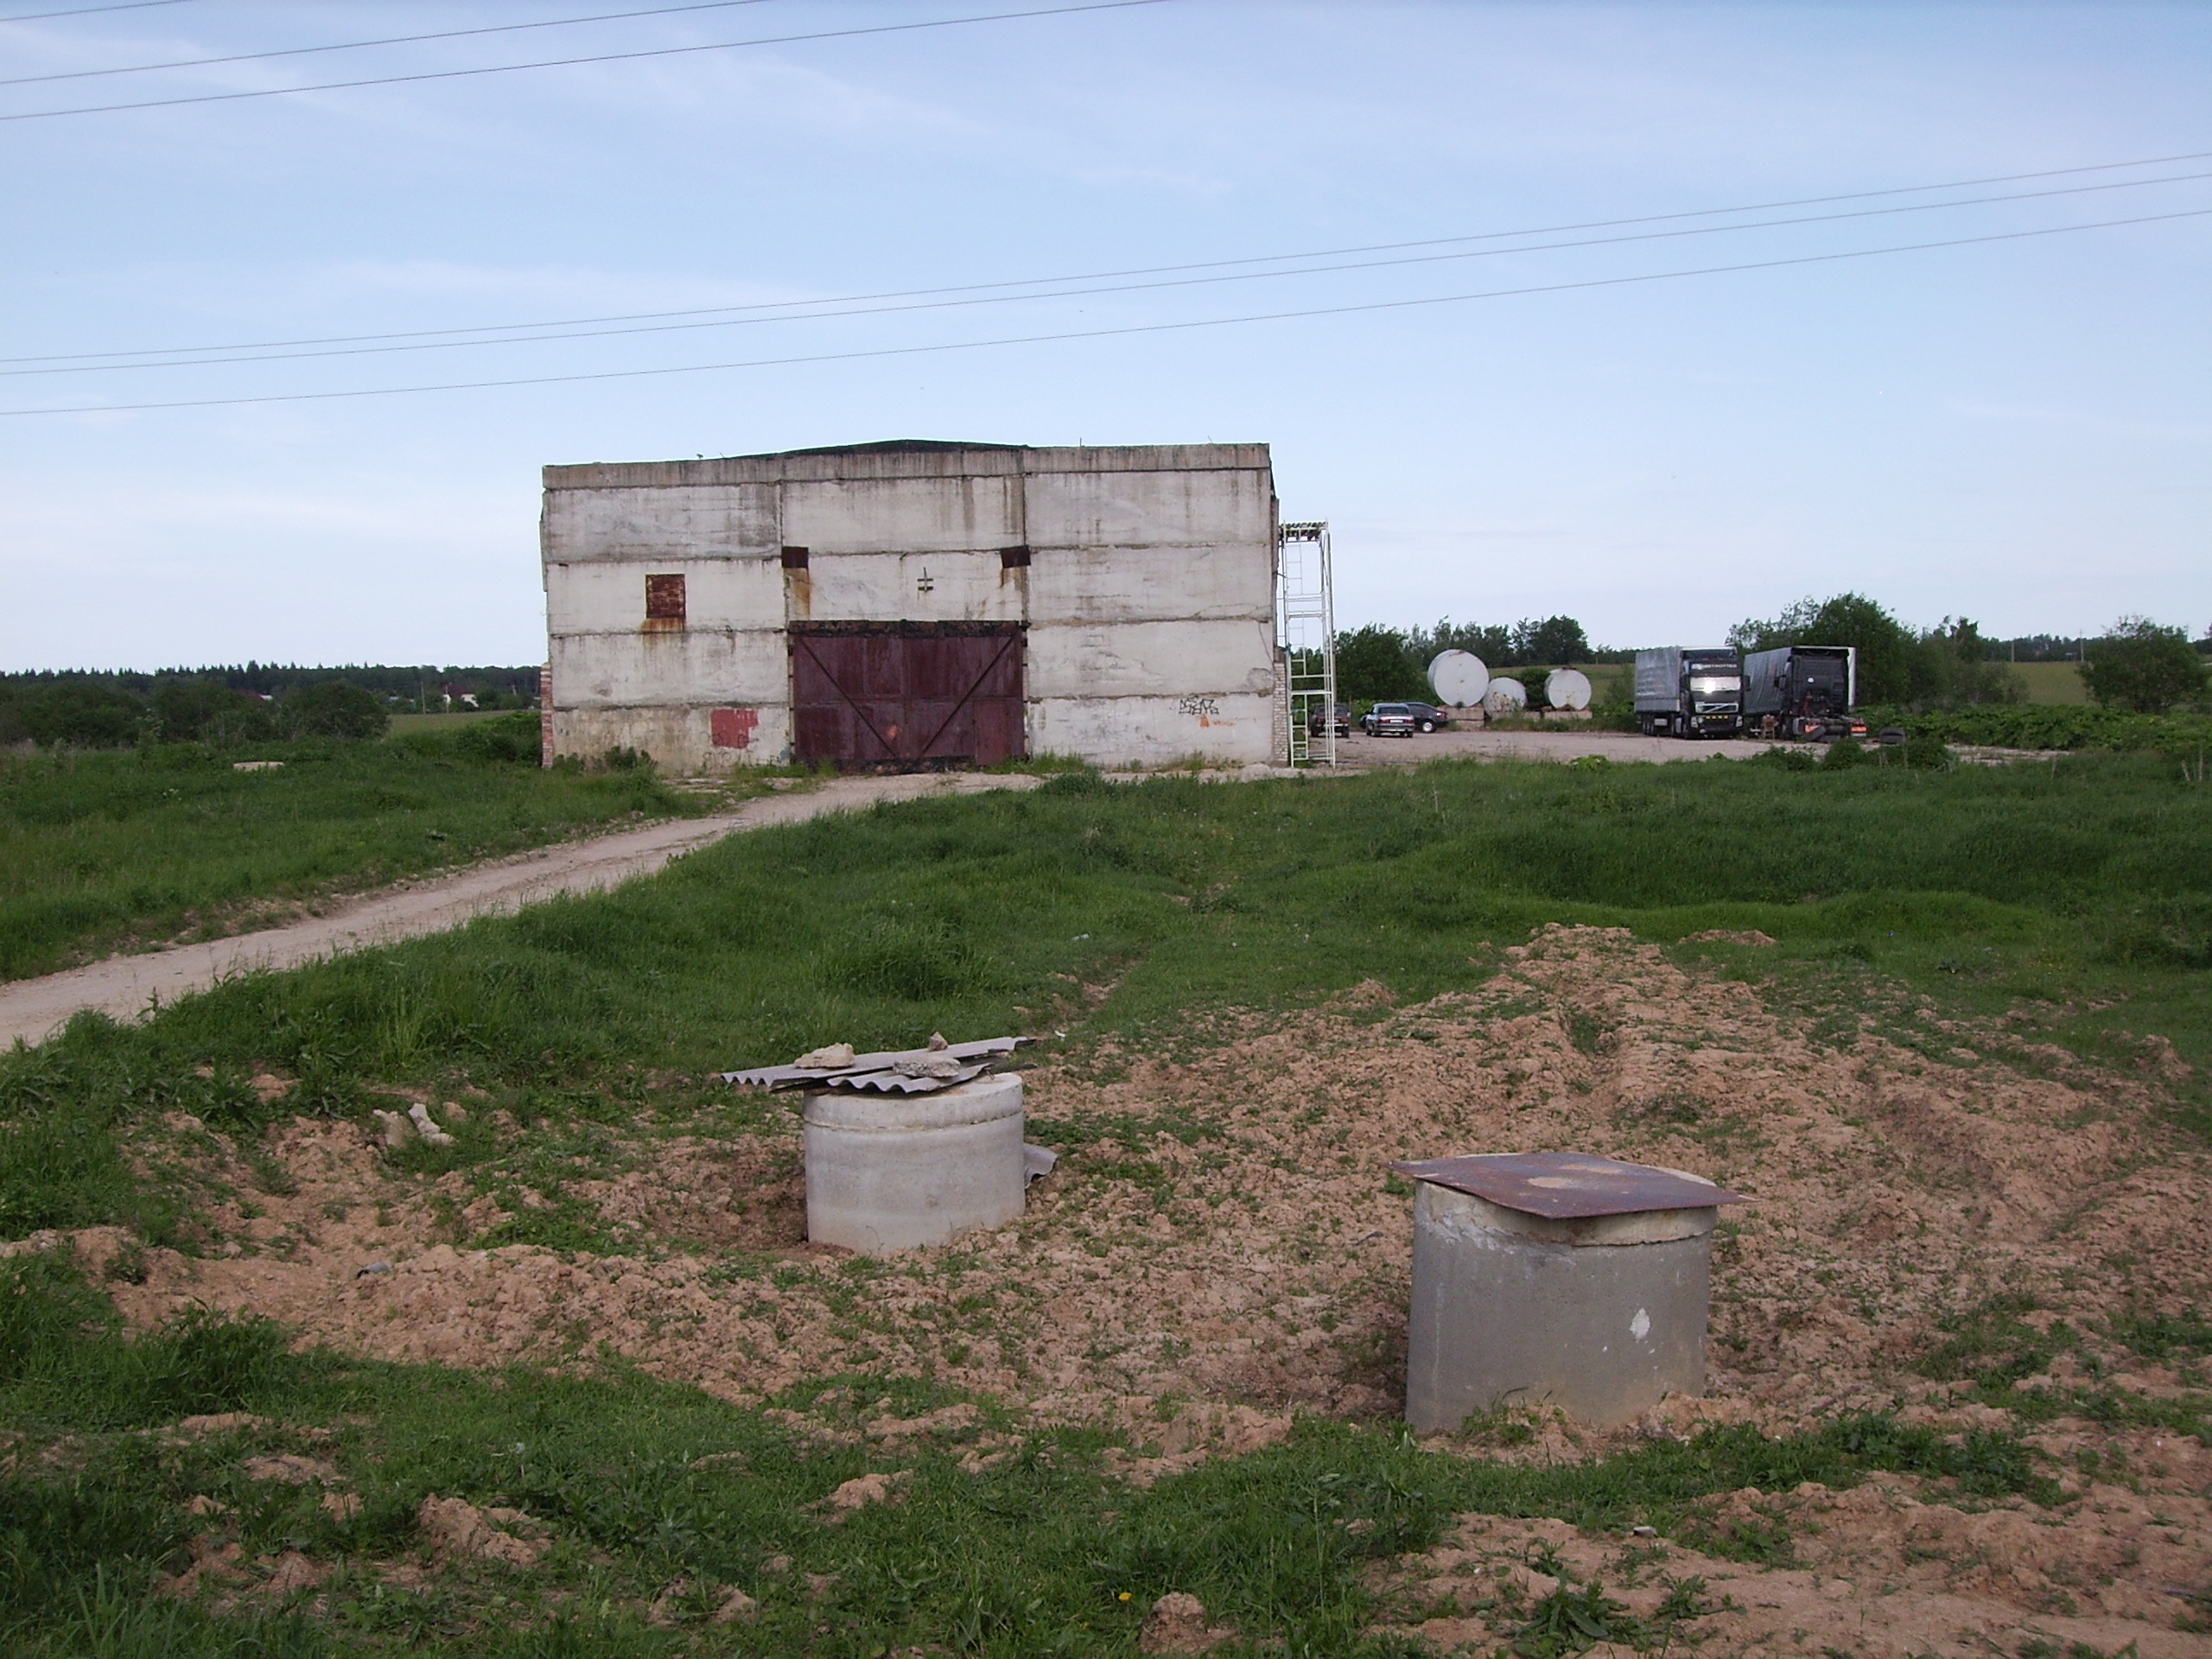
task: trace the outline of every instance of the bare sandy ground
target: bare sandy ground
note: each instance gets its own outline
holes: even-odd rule
[[[91,1009],[127,1020],[242,972],[289,968],[323,957],[452,928],[480,915],[505,913],[557,895],[602,890],[660,869],[671,860],[737,832],[924,795],[1035,787],[1040,778],[981,772],[841,778],[810,790],[765,797],[728,814],[670,822],[565,842],[333,904],[323,915],[212,941],[105,959],[58,974],[0,984],[0,1046],[42,1040],[78,1012]]]
[[[1849,1652],[1857,1659],[2135,1651],[2145,1659],[2212,1655],[2197,1618],[2212,1578],[2212,1450],[2139,1415],[2037,1418],[1979,1402],[1920,1364],[1961,1316],[2009,1294],[2037,1329],[2063,1324],[2078,1342],[2021,1384],[2151,1402],[2207,1385],[2198,1361],[2148,1362],[2109,1334],[2124,1315],[2177,1314],[2212,1301],[2212,1158],[2157,1114],[2186,1066],[2155,1038],[2125,1067],[2091,1065],[2043,1039],[2031,1009],[1988,1027],[1954,1024],[1902,988],[1840,1009],[1794,1007],[1616,930],[1548,927],[1475,988],[1403,1007],[1371,985],[1293,1020],[1233,1019],[1187,1053],[1098,1053],[1028,1071],[1032,1134],[1067,1151],[1014,1225],[874,1265],[807,1244],[797,1119],[720,1134],[690,1118],[629,1130],[619,1165],[566,1183],[629,1247],[600,1256],[474,1241],[546,1195],[394,1169],[355,1125],[304,1119],[271,1135],[291,1189],[213,1205],[219,1231],[197,1256],[147,1249],[117,1301],[141,1325],[198,1305],[273,1315],[313,1342],[395,1360],[586,1364],[603,1349],[731,1400],[760,1403],[802,1379],[881,1368],[1004,1400],[1028,1421],[1118,1427],[1136,1446],[1122,1466],[1140,1480],[1280,1438],[1299,1412],[1386,1421],[1402,1410],[1411,1201],[1383,1179],[1389,1160],[1465,1151],[1570,1147],[1700,1171],[1758,1200],[1718,1241],[1707,1396],[1669,1401],[1626,1431],[1586,1434],[1536,1405],[1519,1437],[1438,1441],[1468,1456],[1571,1460],[1730,1421],[1780,1433],[1872,1409],[1951,1433],[2009,1428],[2041,1451],[2056,1500],[1978,1502],[1915,1478],[1719,1497],[1700,1522],[1704,1536],[1777,1529],[1796,1540],[1789,1560],[1759,1566],[1676,1541],[1580,1534],[1558,1523],[1471,1517],[1446,1547],[1391,1570],[1393,1621],[1450,1651],[1489,1652],[1568,1571],[1637,1608],[1701,1579],[1703,1654]],[[241,1192],[255,1181],[245,1149],[181,1123],[168,1156],[197,1144],[209,1179]],[[813,1436],[895,1441],[900,1429],[822,1399],[791,1426]],[[91,1258],[128,1243],[104,1228],[75,1241]],[[1719,957],[1762,948],[1757,935],[1700,945]],[[503,1144],[526,1133],[479,1100]]]

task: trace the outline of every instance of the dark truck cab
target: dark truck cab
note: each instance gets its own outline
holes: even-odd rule
[[[1868,734],[1866,722],[1853,712],[1856,701],[1856,648],[1846,646],[1793,645],[1751,653],[1744,660],[1745,715],[1758,735],[1803,741],[1834,741],[1846,737],[1863,739]]]
[[[1744,720],[1744,677],[1741,654],[1733,648],[1667,648],[1638,651],[1635,665],[1635,701],[1639,728],[1646,734],[1690,737],[1732,737],[1742,731]]]

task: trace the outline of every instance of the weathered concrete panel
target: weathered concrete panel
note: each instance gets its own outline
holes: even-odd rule
[[[543,553],[549,562],[709,557],[744,552],[774,552],[780,543],[777,524],[777,491],[771,484],[588,490],[548,490],[541,531]]]
[[[1214,696],[1272,693],[1274,677],[1272,624],[1250,620],[1135,623],[1109,626],[1032,626],[1028,640],[1028,695],[1033,698]]]
[[[793,482],[782,486],[782,535],[785,543],[808,547],[813,553],[930,552],[995,550],[1023,543],[1020,480],[1014,477],[957,477],[893,480]]]
[[[1247,545],[1266,553],[1273,537],[1273,491],[1268,473],[1257,471],[1221,471],[1097,474],[1047,473],[1031,475],[1027,481],[1027,541],[1033,548]]]
[[[1023,620],[1027,607],[1027,570],[1004,569],[997,551],[984,553],[847,554],[810,557],[804,618],[818,620]]]
[[[781,631],[692,631],[556,635],[551,643],[556,709],[723,703],[787,703],[789,696],[788,645]]]
[[[746,766],[785,762],[790,755],[791,728],[787,707],[734,703],[725,705],[622,708],[556,709],[552,718],[556,753],[593,760],[613,748],[631,748],[650,754],[664,770],[684,775],[729,772]],[[716,742],[717,712],[724,716],[719,722],[725,742]]]
[[[588,632],[620,632],[638,629],[645,619],[646,574],[682,574],[685,578],[688,626],[707,629],[779,628],[784,621],[783,571],[773,556],[749,556],[707,560],[671,558],[650,562],[548,563],[545,578],[550,632],[555,635]]]
[[[1237,545],[1217,547],[1048,549],[1035,553],[1028,573],[1029,618],[1035,624],[1077,622],[1096,624],[1182,619],[1255,619],[1273,621],[1273,556],[1268,546]]]
[[[1031,702],[1028,736],[1030,753],[1077,756],[1103,766],[1158,766],[1198,756],[1224,766],[1274,761],[1271,738],[1274,698],[1249,694],[1221,696],[1048,698]]]

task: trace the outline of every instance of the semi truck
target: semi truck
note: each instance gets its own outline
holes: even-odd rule
[[[1744,680],[1741,652],[1727,647],[1701,649],[1668,647],[1638,651],[1635,665],[1635,705],[1640,729],[1647,735],[1677,735],[1686,737],[1732,737],[1744,729]]]
[[[1762,737],[1830,741],[1847,737],[1864,739],[1867,723],[1853,712],[1857,702],[1855,647],[1794,645],[1748,653],[1743,660],[1744,714],[1748,728]]]

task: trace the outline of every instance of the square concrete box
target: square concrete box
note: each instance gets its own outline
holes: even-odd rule
[[[1704,1386],[1711,1240],[1719,1205],[1747,1202],[1694,1174],[1589,1155],[1557,1152],[1461,1156],[1391,1165],[1416,1185],[1406,1418],[1420,1433],[1455,1430],[1471,1415],[1505,1406],[1554,1405],[1579,1421],[1601,1427],[1630,1421],[1670,1393],[1700,1395]]]

